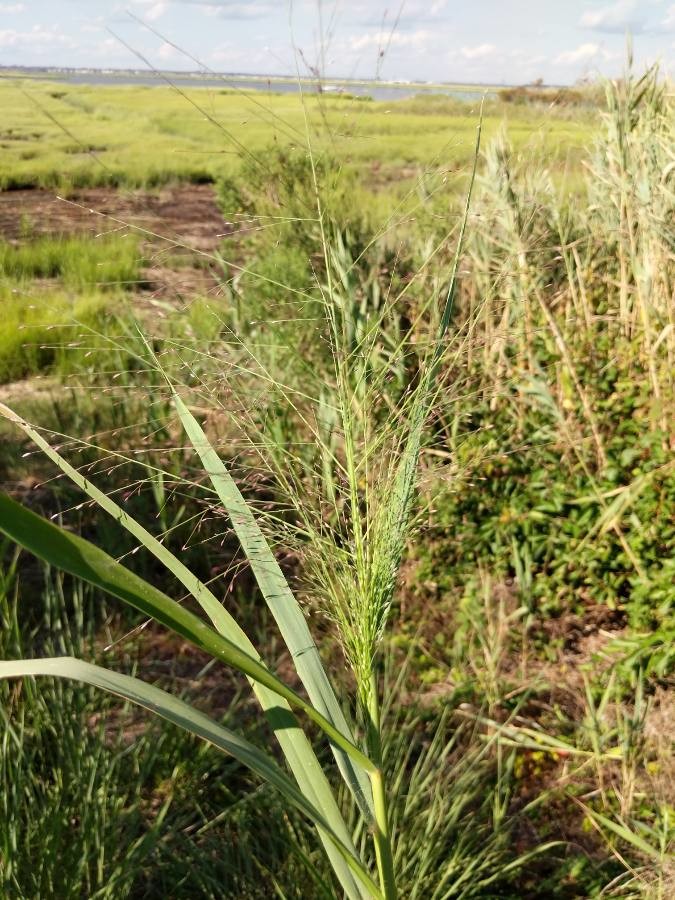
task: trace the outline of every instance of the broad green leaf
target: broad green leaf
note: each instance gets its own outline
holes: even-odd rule
[[[48,563],[82,579],[121,599],[165,625],[211,655],[241,671],[265,690],[266,713],[304,795],[319,808],[345,846],[352,848],[350,836],[326,778],[306,737],[300,729],[290,709],[293,705],[304,710],[316,724],[328,726],[330,739],[335,739],[349,752],[355,752],[357,764],[366,763],[369,771],[374,768],[372,763],[310,705],[274,675],[257,659],[247,654],[192,613],[86,540],[70,533],[21,506],[6,495],[0,494],[0,531]],[[321,830],[320,835],[335,871],[349,897],[358,900],[363,897],[362,889],[344,865],[344,861]]]
[[[129,532],[175,576],[197,601],[209,617],[217,631],[255,659],[261,659],[245,633],[214,595],[183,563],[111,498],[95,486],[61,456],[33,426],[0,402],[0,414],[21,428],[42,451],[82,490]],[[289,724],[290,707],[273,692],[260,683],[249,678],[253,689],[280,744],[295,777],[304,793],[316,802],[347,845],[351,840],[327,779],[305,734],[298,726]],[[333,863],[340,865],[329,848]],[[339,876],[347,876],[343,869]]]
[[[0,494],[0,530],[17,543],[50,564],[82,579],[125,601],[164,624],[210,655],[247,675],[287,701],[291,706],[302,710],[336,744],[369,772],[374,771],[373,763],[320,713],[256,659],[252,657],[181,605],[129,570],[92,543],[55,525],[17,503],[5,494]]]
[[[290,803],[297,808],[325,833],[350,869],[373,898],[381,897],[380,891],[351,849],[344,846],[318,809],[311,804],[279,767],[271,757],[245,739],[169,693],[137,678],[119,673],[70,657],[0,662],[0,679],[5,678],[43,675],[71,679],[86,683],[136,703],[228,753],[271,785]]]
[[[290,652],[298,674],[313,704],[349,741],[353,743],[353,735],[323,667],[321,659],[303,613],[251,509],[244,499],[235,482],[199,424],[180,397],[174,391],[174,402],[183,426],[209,477],[217,494],[229,516],[234,530],[248,559],[260,589]],[[355,767],[348,755],[334,747],[336,757],[344,778],[365,815],[372,819],[372,794],[369,783],[362,771]]]

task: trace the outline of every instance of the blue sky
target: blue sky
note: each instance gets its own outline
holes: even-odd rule
[[[294,73],[298,58],[301,69],[321,61],[326,74],[362,77],[518,83],[541,77],[551,83],[569,83],[586,74],[617,74],[622,68],[627,29],[633,36],[636,58],[640,64],[660,58],[671,75],[675,74],[675,2],[668,0],[479,0],[321,0],[147,0],[0,0],[0,65],[49,65],[136,68],[141,63],[105,29],[113,30],[160,69],[194,69],[196,64],[128,17],[128,9],[211,68],[225,72]]]

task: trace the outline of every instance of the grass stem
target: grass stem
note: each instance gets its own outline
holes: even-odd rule
[[[371,677],[371,686],[368,705],[368,724],[367,739],[369,755],[378,768],[370,775],[373,794],[375,821],[374,841],[380,884],[385,900],[395,900],[397,893],[387,801],[387,796],[382,766],[382,752],[379,703],[376,673],[372,672]]]

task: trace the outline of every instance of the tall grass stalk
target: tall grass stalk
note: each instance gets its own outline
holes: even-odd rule
[[[51,525],[6,498],[0,503],[0,528],[11,538],[51,563],[132,604],[248,676],[297,781],[299,791],[264,753],[175,698],[139,680],[71,659],[0,663],[0,677],[48,674],[85,681],[145,706],[235,756],[270,783],[314,822],[340,884],[349,898],[398,896],[388,809],[388,789],[383,768],[378,657],[395,588],[411,514],[424,427],[439,387],[438,379],[457,286],[457,273],[468,217],[480,139],[479,124],[471,180],[437,334],[423,362],[418,384],[404,397],[401,414],[406,430],[396,435],[376,487],[376,502],[370,495],[370,457],[383,440],[374,434],[370,415],[356,415],[357,404],[367,401],[378,383],[361,364],[361,354],[377,339],[376,327],[354,342],[332,281],[333,262],[313,156],[310,151],[328,285],[323,300],[331,340],[339,414],[342,428],[353,574],[349,578],[356,586],[356,615],[349,621],[343,616],[341,631],[358,686],[359,716],[365,725],[365,751],[360,749],[328,679],[301,610],[254,515],[196,419],[173,387],[173,401],[180,421],[247,556],[261,592],[278,625],[309,698],[309,703],[268,670],[243,631],[208,588],[172,553],[112,499],[82,475],[32,425],[3,405],[0,413],[24,431],[58,468],[163,564],[192,595],[212,622],[210,627],[89,543]],[[353,794],[373,838],[379,887],[374,886],[367,861],[359,858],[324,773],[291,710],[301,709],[324,733],[333,747],[341,774]],[[335,614],[344,614],[343,598],[333,591]],[[363,480],[366,484],[365,513],[361,510]],[[365,468],[356,453],[364,450],[365,437]]]
[[[434,782],[435,767],[450,759],[461,732],[447,738],[448,719],[423,747],[404,746],[385,669],[386,640],[406,546],[413,530],[421,460],[433,425],[448,442],[439,452],[452,476],[461,470],[463,446],[456,438],[476,396],[487,402],[494,419],[512,402],[512,429],[528,441],[555,444],[564,472],[582,473],[592,497],[564,497],[567,505],[595,503],[600,512],[575,551],[611,530],[640,579],[647,579],[623,518],[651,476],[606,491],[603,480],[612,466],[612,445],[588,370],[595,362],[595,343],[631,360],[636,346],[651,389],[649,426],[657,436],[667,422],[672,350],[672,246],[667,243],[672,201],[670,124],[653,73],[610,89],[610,117],[584,188],[593,202],[580,208],[557,192],[547,173],[531,178],[503,137],[488,149],[478,181],[480,124],[465,207],[456,226],[437,241],[425,236],[423,262],[401,288],[364,269],[380,267],[370,237],[342,223],[339,191],[326,195],[324,162],[313,146],[313,122],[304,107],[308,160],[278,157],[293,173],[280,172],[294,215],[249,220],[281,234],[282,261],[300,262],[288,286],[273,271],[223,253],[224,281],[237,309],[222,322],[223,346],[214,353],[179,337],[143,344],[142,367],[171,410],[172,421],[161,424],[164,439],[182,437],[197,468],[173,482],[202,491],[207,514],[227,519],[290,656],[292,675],[281,679],[209,582],[196,577],[180,551],[171,550],[168,520],[161,514],[162,535],[154,535],[109,488],[101,490],[88,470],[74,467],[47,433],[4,405],[0,412],[44,453],[58,471],[168,571],[201,610],[196,614],[96,546],[1,497],[0,531],[49,563],[123,600],[247,678],[279,746],[264,750],[156,686],[72,658],[0,662],[0,677],[46,675],[79,679],[125,697],[233,755],[313,824],[340,889],[349,899],[468,896],[495,883],[485,861],[498,858],[508,808],[509,748],[577,752],[568,742],[498,723],[504,609],[490,625],[489,577],[485,576],[485,628],[480,666],[487,700],[487,749],[467,756],[479,769],[497,745],[498,792],[489,794],[494,827],[485,854],[466,865],[457,826],[480,805],[459,764],[452,766],[452,780]],[[300,591],[331,622],[355,689],[338,692],[328,675],[300,600]],[[595,765],[603,801],[608,795],[602,772],[620,753],[600,732],[604,700],[589,713],[589,746],[577,750],[589,769]],[[266,472],[246,486],[237,478],[250,453],[273,475],[273,511],[264,516],[256,491]],[[532,553],[512,539],[512,562],[529,614],[534,613]],[[301,548],[302,578],[297,582],[277,558],[272,533]],[[277,301],[273,321],[267,306],[246,305],[252,282]],[[302,331],[306,360],[284,330],[287,307]],[[162,470],[146,465],[142,471],[163,507]],[[230,400],[240,383],[252,394],[217,408],[217,387],[223,381]],[[519,516],[524,529],[552,512],[538,507]],[[634,749],[625,742],[624,781],[634,780]],[[457,414],[450,405],[465,384],[472,393]],[[467,229],[475,180],[480,214]],[[442,275],[426,277],[429,261],[447,261]],[[337,766],[310,743],[310,737],[329,745]],[[462,371],[448,351],[451,338],[462,348]],[[632,808],[632,788],[621,810],[623,828]],[[459,264],[466,241],[471,262],[460,277]],[[218,452],[218,427],[227,430],[226,452]],[[457,786],[450,813],[441,793]],[[249,428],[248,444],[228,440]],[[312,209],[302,210],[308,182]],[[618,730],[628,736],[633,724],[626,719]],[[279,748],[292,778],[277,763]],[[480,452],[502,455],[499,445]],[[422,820],[424,839],[413,833]]]

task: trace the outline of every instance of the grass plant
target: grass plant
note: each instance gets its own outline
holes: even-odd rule
[[[90,328],[102,325],[105,314],[119,305],[119,299],[140,283],[140,259],[138,241],[132,236],[110,235],[96,239],[89,237],[38,237],[18,245],[0,241],[0,296],[3,306],[3,319],[0,325],[0,383],[18,379],[56,365],[65,368],[68,355],[64,348],[76,349],[78,342],[78,322]]]
[[[1,413],[75,488],[89,515],[107,513],[126,537],[124,565],[108,543],[89,541],[3,496],[0,500],[0,531],[48,564],[92,585],[94,603],[110,593],[248,680],[264,716],[254,738],[150,681],[68,655],[21,659],[18,644],[0,665],[0,679],[41,675],[83,681],[138,704],[218,748],[276,792],[278,807],[297,830],[296,850],[319,886],[333,872],[331,892],[354,898],[524,896],[519,871],[548,865],[546,885],[555,884],[557,842],[544,832],[524,851],[512,849],[515,810],[533,831],[546,798],[574,808],[626,870],[606,888],[667,891],[671,833],[667,801],[645,811],[636,803],[647,762],[644,694],[668,676],[673,594],[666,554],[672,532],[672,463],[667,442],[672,414],[672,115],[655,70],[608,87],[608,114],[587,176],[561,195],[555,156],[550,170],[535,169],[515,130],[495,135],[468,175],[475,205],[460,206],[432,177],[400,199],[417,213],[403,240],[399,206],[378,223],[376,209],[349,211],[355,175],[348,165],[336,173],[315,133],[318,98],[306,98],[285,121],[307,150],[282,149],[221,173],[220,202],[239,216],[240,231],[223,248],[223,293],[202,343],[198,310],[191,332],[108,339],[124,361],[121,390],[152,388],[151,420],[140,449],[119,442],[96,475],[98,437],[75,439],[36,426],[3,403]],[[583,726],[575,730],[552,700],[543,722],[529,718],[534,686],[512,685],[506,663],[519,627],[518,672],[527,683],[532,649],[551,654],[544,630],[555,618],[603,608],[654,634],[639,641],[604,693],[585,681]],[[223,582],[199,571],[175,535],[168,500],[190,505],[199,497],[194,532],[209,518],[215,533],[239,546],[254,596],[284,646],[284,664],[250,637],[246,621],[221,600]],[[405,149],[419,160],[444,148],[434,144],[434,122],[453,125],[431,97],[389,116],[388,158],[405,162],[397,128],[427,104],[428,147]],[[386,668],[392,644],[409,648],[413,699],[428,702],[423,685],[438,682],[445,708],[430,724]],[[356,104],[361,136],[384,129],[373,104]],[[611,871],[603,862],[579,891],[601,897]],[[134,492],[149,488],[160,524],[136,512]],[[175,468],[144,450],[154,441],[179,448]],[[322,109],[329,133],[351,109],[344,99]],[[541,790],[532,803],[513,788],[525,770]],[[88,91],[69,89],[62,98],[80,113]],[[120,487],[108,475],[117,464],[137,473]],[[581,897],[572,880],[555,886],[556,897]],[[31,268],[19,251],[6,250],[11,265]],[[472,702],[462,717],[453,715],[462,694]],[[412,636],[402,607],[412,602]],[[352,138],[353,160],[361,158],[360,138]],[[413,586],[400,591],[404,571]],[[207,139],[201,122],[193,139]]]
[[[47,524],[7,499],[1,527],[7,534],[49,562],[126,600],[249,676],[300,787],[300,794],[271,760],[254,747],[158,689],[125,675],[118,675],[72,659],[2,664],[2,675],[52,674],[84,681],[137,702],[235,756],[280,790],[286,799],[306,813],[317,826],[340,883],[349,896],[397,896],[382,758],[376,660],[401,560],[406,523],[409,518],[424,424],[433,396],[456,285],[458,260],[468,213],[468,201],[437,339],[425,372],[412,396],[409,433],[394,469],[390,508],[372,518],[372,550],[366,546],[366,532],[358,507],[360,476],[354,455],[349,388],[361,378],[344,357],[343,326],[330,304],[327,313],[334,338],[338,389],[345,428],[346,468],[350,492],[359,618],[343,635],[346,648],[361,628],[363,653],[349,654],[357,680],[361,712],[365,719],[367,755],[355,745],[351,729],[330,685],[302,613],[252,513],[231,476],[180,396],[173,394],[178,415],[249,560],[260,589],[276,621],[310,699],[311,706],[262,665],[253,646],[205,585],[103,492],[93,486],[48,445],[32,426],[3,406],[3,414],[21,427],[75,483],[126,527],[178,577],[198,601],[218,631],[213,630],[89,543]],[[330,738],[341,772],[373,832],[379,887],[372,881],[367,865],[358,858],[328,784],[303,733],[293,724],[291,707],[301,708]],[[327,254],[322,207],[317,192],[319,220]],[[329,283],[329,305],[333,298]]]

